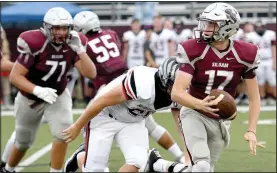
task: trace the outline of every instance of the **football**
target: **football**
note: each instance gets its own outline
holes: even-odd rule
[[[237,110],[235,101],[233,97],[228,93],[222,90],[214,89],[213,89],[210,94],[210,96],[215,96],[215,99],[219,99],[220,100],[217,106],[215,107],[219,109],[218,113],[221,118],[224,119],[230,120],[234,120],[237,114]]]

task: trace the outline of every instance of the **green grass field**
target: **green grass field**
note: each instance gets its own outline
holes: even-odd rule
[[[233,121],[231,128],[231,142],[229,148],[224,150],[216,167],[216,172],[276,172],[276,111],[272,112],[265,112],[261,113],[260,120],[270,119],[275,121],[275,124],[258,125],[257,134],[259,141],[265,141],[266,149],[257,149],[257,156],[250,156],[248,145],[243,136],[248,125],[241,123],[247,119],[247,114],[239,114],[235,121]],[[30,149],[23,160],[51,142],[52,137],[49,132],[47,125],[43,125],[38,132],[36,140],[34,144]],[[168,114],[157,114],[153,115],[158,123],[159,123],[167,129],[178,143],[180,142],[176,127],[174,125],[173,118]],[[14,128],[14,117],[2,117],[1,122],[1,152]],[[49,152],[40,158],[34,163],[24,169],[23,172],[49,172],[50,153]],[[110,171],[115,172],[124,164],[124,158],[119,149],[116,145],[113,145],[109,165]],[[174,158],[165,150],[160,147],[150,138],[150,147],[157,147],[164,158],[171,160]],[[68,158],[70,156],[82,141],[82,137],[80,137],[70,144],[67,156]],[[78,118],[77,114],[74,118]]]

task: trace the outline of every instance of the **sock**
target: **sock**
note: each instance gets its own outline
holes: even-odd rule
[[[180,172],[182,170],[183,172],[183,169],[187,166],[181,163],[173,162],[162,159],[158,159],[160,160],[156,160],[158,161],[153,164],[154,171],[159,172]]]
[[[9,166],[8,162],[5,167],[6,170],[10,172],[14,172],[15,168],[16,167],[13,167]]]
[[[174,159],[179,159],[181,155],[182,157],[183,155],[183,153],[177,144],[178,143],[174,143],[168,150],[171,154],[172,152],[172,155],[176,158]]]
[[[2,157],[3,158],[1,158],[3,162],[7,162],[8,160],[8,158],[11,152],[13,145],[15,141],[15,137],[16,135],[15,131],[14,131],[8,141],[3,152]]]
[[[62,172],[62,169],[58,169],[50,168],[50,172]]]
[[[159,172],[168,172],[169,165],[170,167],[174,162],[169,161],[162,159],[160,159],[156,161],[153,165],[153,167],[154,171]]]

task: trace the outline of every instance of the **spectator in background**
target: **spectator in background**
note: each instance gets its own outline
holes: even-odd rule
[[[145,35],[144,49],[145,65],[151,67],[156,67],[157,69],[158,65],[155,62],[155,56],[151,48],[150,47],[151,37],[153,29],[153,27],[151,26],[145,26],[146,36]]]
[[[145,31],[143,30],[141,30],[141,25],[139,20],[134,18],[131,24],[131,30],[127,31],[123,34],[123,39],[122,39],[124,43],[123,52],[123,59],[127,62],[128,68],[132,68],[132,67],[145,64],[144,59],[144,52],[143,48],[145,39]]]
[[[155,15],[155,11],[156,3],[158,2],[136,2],[135,5],[135,11],[134,18],[135,18],[142,22],[140,23],[143,25],[151,25],[152,23],[153,16]]]
[[[178,44],[186,40],[191,39],[193,34],[191,29],[187,28],[185,28],[184,22],[182,20],[178,19],[174,21],[173,25],[175,34],[176,34],[176,43]]]
[[[175,54],[175,36],[174,31],[163,28],[163,17],[159,15],[157,16],[155,16],[153,20],[153,31],[151,34],[151,38],[150,47],[152,50],[155,56],[155,63],[159,66],[164,60],[170,56],[176,55]]]
[[[267,29],[265,24],[263,21],[259,20],[256,24],[256,32],[260,39],[258,41],[258,45],[260,53],[260,65],[256,72],[260,90],[261,102],[262,106],[267,104],[272,105],[276,105],[276,60],[276,51],[274,50],[276,43],[276,32],[275,32],[271,30]],[[269,96],[270,97],[266,98],[267,91]],[[266,83],[268,83],[268,88],[266,87]]]
[[[164,25],[163,25],[165,29],[172,30],[173,30],[173,26],[172,21],[168,18],[164,20]]]
[[[10,60],[10,54],[9,43],[7,39],[6,34],[0,23],[1,31],[1,79],[1,86],[3,89],[3,102],[2,109],[12,109],[11,100],[11,85],[9,81],[9,73],[11,70],[13,66],[13,64]]]

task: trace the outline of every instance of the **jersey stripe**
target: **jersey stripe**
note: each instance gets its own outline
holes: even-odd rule
[[[135,83],[134,78],[134,74],[133,70],[129,72],[128,72],[126,76],[123,81],[123,85],[124,89],[126,92],[125,92],[131,99],[136,100],[137,98]]]

